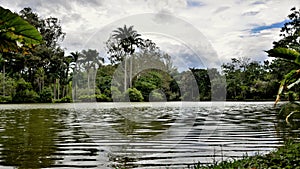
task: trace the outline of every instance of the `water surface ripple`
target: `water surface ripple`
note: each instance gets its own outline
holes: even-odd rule
[[[207,103],[191,103],[187,106],[179,107],[178,103],[166,104],[158,103],[154,106],[144,103],[137,103],[130,106],[125,103],[97,103],[65,104],[37,104],[15,105],[1,105],[0,110],[0,168],[99,168],[113,168],[117,167],[134,168],[184,168],[196,162],[207,163],[234,158],[239,158],[246,154],[251,155],[258,153],[266,153],[281,145],[286,136],[299,137],[299,129],[290,129],[275,117],[279,109],[273,109],[273,103],[249,103],[245,102],[233,103],[226,102],[222,109],[213,108]]]

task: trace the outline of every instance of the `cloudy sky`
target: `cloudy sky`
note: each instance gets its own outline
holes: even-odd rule
[[[179,64],[184,63],[191,67],[197,67],[197,65],[202,64],[206,67],[215,66],[221,62],[228,62],[233,57],[249,57],[253,60],[257,60],[261,61],[267,59],[267,57],[263,50],[271,49],[273,40],[278,40],[280,27],[287,21],[287,16],[290,12],[290,9],[295,6],[299,9],[300,5],[300,0],[186,0],[71,0],[52,0],[48,1],[36,0],[1,0],[0,5],[14,12],[18,12],[25,7],[31,7],[40,17],[49,17],[51,16],[59,18],[64,32],[66,32],[66,37],[62,45],[68,52],[77,51],[95,46],[101,46],[111,31],[116,27],[120,27],[125,24],[134,26],[136,30],[147,38],[151,38],[165,51],[174,56],[174,63]]]

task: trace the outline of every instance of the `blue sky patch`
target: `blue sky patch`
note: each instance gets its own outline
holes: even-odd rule
[[[257,1],[253,3],[252,4],[252,5],[256,5],[265,4],[265,2]]]
[[[258,33],[263,30],[266,30],[275,28],[279,28],[283,27],[285,23],[289,22],[291,20],[285,20],[281,22],[274,23],[270,25],[259,26],[252,29],[251,28],[251,33]]]
[[[188,7],[197,7],[205,5],[202,3],[203,2],[192,0],[187,0],[187,3]]]

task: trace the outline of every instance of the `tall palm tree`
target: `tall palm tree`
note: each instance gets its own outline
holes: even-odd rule
[[[3,58],[1,52],[0,54],[0,62],[2,65],[2,74],[3,78],[2,76],[3,82],[2,81],[3,85],[3,89],[2,87],[3,92],[3,96],[5,96],[5,68],[6,70],[5,66],[5,62],[6,62],[5,58]]]
[[[70,65],[73,70],[72,78],[73,82],[72,88],[74,89],[73,96],[73,98],[77,99],[77,84],[78,86],[77,81],[79,79],[77,79],[76,75],[77,77],[77,72],[78,64],[77,62],[80,57],[81,57],[81,53],[77,51],[75,52],[71,52],[69,57],[72,58],[72,61]],[[74,78],[75,76],[76,78]]]
[[[124,60],[124,91],[128,90],[127,89],[127,57],[135,52],[136,47],[139,47],[143,45],[143,39],[142,39],[140,34],[138,34],[136,30],[133,29],[133,26],[127,27],[125,24],[124,27],[120,27],[113,31],[113,33],[112,37],[117,40],[118,45],[117,43],[118,48],[124,51],[125,54],[126,55],[121,57],[121,60]],[[131,85],[132,78],[132,57],[130,57],[130,65],[129,80],[129,84],[131,88],[132,84]]]
[[[88,89],[90,89],[90,73],[93,68],[94,72],[96,69],[104,63],[104,58],[99,56],[99,52],[98,54],[97,50],[87,49],[89,50],[84,50],[81,52],[82,54],[80,58],[78,58],[79,63],[81,64],[82,68],[86,70],[87,74],[87,81]],[[90,95],[90,90],[88,94]]]

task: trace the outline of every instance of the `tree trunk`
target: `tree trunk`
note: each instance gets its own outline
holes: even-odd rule
[[[38,77],[37,81],[38,80],[39,93],[40,92],[42,91],[42,85],[43,81],[42,77]]]
[[[87,70],[87,77],[88,83],[87,81],[88,85],[88,94],[90,97],[90,72],[91,71]]]
[[[56,77],[54,80],[54,88],[53,95],[54,93],[53,97],[54,95],[54,101],[56,98]]]
[[[3,70],[3,96],[5,96],[5,81],[6,83],[5,76],[5,72],[6,74],[5,69],[5,63],[4,61]]]
[[[76,70],[77,72],[77,67],[75,63],[75,67],[73,71],[74,73],[73,74],[72,87],[73,85],[72,89],[74,89],[74,94],[72,91],[73,95],[73,100],[76,101],[77,99],[77,74]],[[74,85],[73,83],[74,81]]]
[[[130,57],[130,70],[129,74],[130,72],[129,77],[129,86],[131,89],[132,85],[132,71],[133,67],[132,62],[132,57]]]
[[[44,77],[42,80],[42,91],[44,88]]]
[[[65,91],[66,93],[66,85],[63,85],[62,92],[62,98],[66,96]]]
[[[42,86],[41,82],[42,83],[40,79],[38,79],[39,92],[41,92],[41,84]]]
[[[125,63],[124,70],[124,92],[126,92],[127,88],[127,58],[125,54],[125,61],[124,65]]]
[[[60,99],[60,81],[61,80],[57,79],[57,98]]]
[[[77,99],[77,80],[75,78],[74,85],[74,101],[78,100]]]

